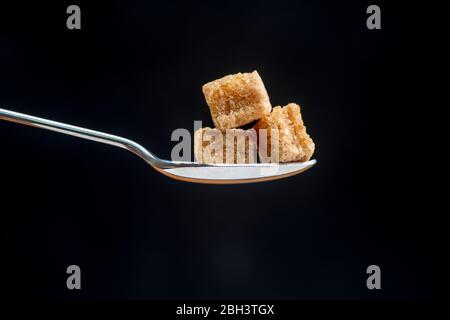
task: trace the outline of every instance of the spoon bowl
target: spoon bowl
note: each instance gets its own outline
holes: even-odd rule
[[[195,163],[186,163],[186,166],[182,166],[165,169],[156,169],[165,175],[174,179],[191,182],[213,184],[235,184],[259,182],[275,180],[284,178],[298,174],[312,167],[316,163],[316,159],[302,163],[270,164],[239,164],[223,165],[219,164],[194,166]]]

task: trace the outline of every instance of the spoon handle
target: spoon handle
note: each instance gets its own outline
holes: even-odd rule
[[[103,143],[126,149],[134,153],[152,165],[155,165],[159,160],[156,156],[137,143],[128,139],[114,135],[76,126],[41,118],[0,108],[0,119],[25,125],[57,132],[89,140]]]

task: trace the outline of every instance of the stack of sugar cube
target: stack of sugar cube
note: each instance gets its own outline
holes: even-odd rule
[[[312,156],[315,146],[313,141],[307,133],[302,118],[299,105],[291,103],[283,107],[277,106],[272,109],[268,94],[262,80],[257,71],[249,73],[240,73],[226,76],[203,85],[203,92],[211,113],[215,128],[202,128],[196,131],[194,137],[194,153],[197,163],[257,163],[256,149],[261,162],[281,162],[308,161]],[[257,121],[253,129],[245,130],[238,127]]]

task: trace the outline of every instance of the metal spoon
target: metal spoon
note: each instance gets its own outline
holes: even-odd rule
[[[213,184],[235,184],[267,181],[279,179],[298,174],[312,167],[316,162],[316,160],[311,160],[303,163],[267,164],[201,164],[193,162],[181,162],[164,160],[157,157],[138,143],[125,138],[97,131],[49,120],[7,110],[0,108],[0,119],[30,126],[58,132],[123,148],[135,154],[144,160],[159,172],[171,178],[191,182]]]

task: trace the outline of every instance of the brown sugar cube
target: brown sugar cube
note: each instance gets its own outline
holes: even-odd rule
[[[240,73],[226,76],[203,85],[202,89],[207,103],[209,107],[215,127],[222,130],[238,127],[259,119],[270,113],[271,106],[267,92],[257,70],[250,73]]]
[[[261,162],[276,162],[278,156],[278,162],[289,162],[298,161],[302,162],[310,160],[314,152],[315,146],[314,142],[307,133],[302,118],[299,105],[291,103],[282,108],[279,106],[273,108],[271,114],[258,121],[255,127],[258,133],[259,142],[258,151]],[[263,138],[264,131],[267,135],[267,139]],[[278,147],[274,144],[273,148],[271,143],[278,144]],[[272,151],[275,153],[272,159]]]
[[[256,136],[256,132],[252,129],[248,130],[238,129],[230,129],[223,131],[206,127],[197,130],[194,135],[194,154],[196,161],[200,163],[217,164],[226,163],[231,164],[256,163],[257,159]]]

